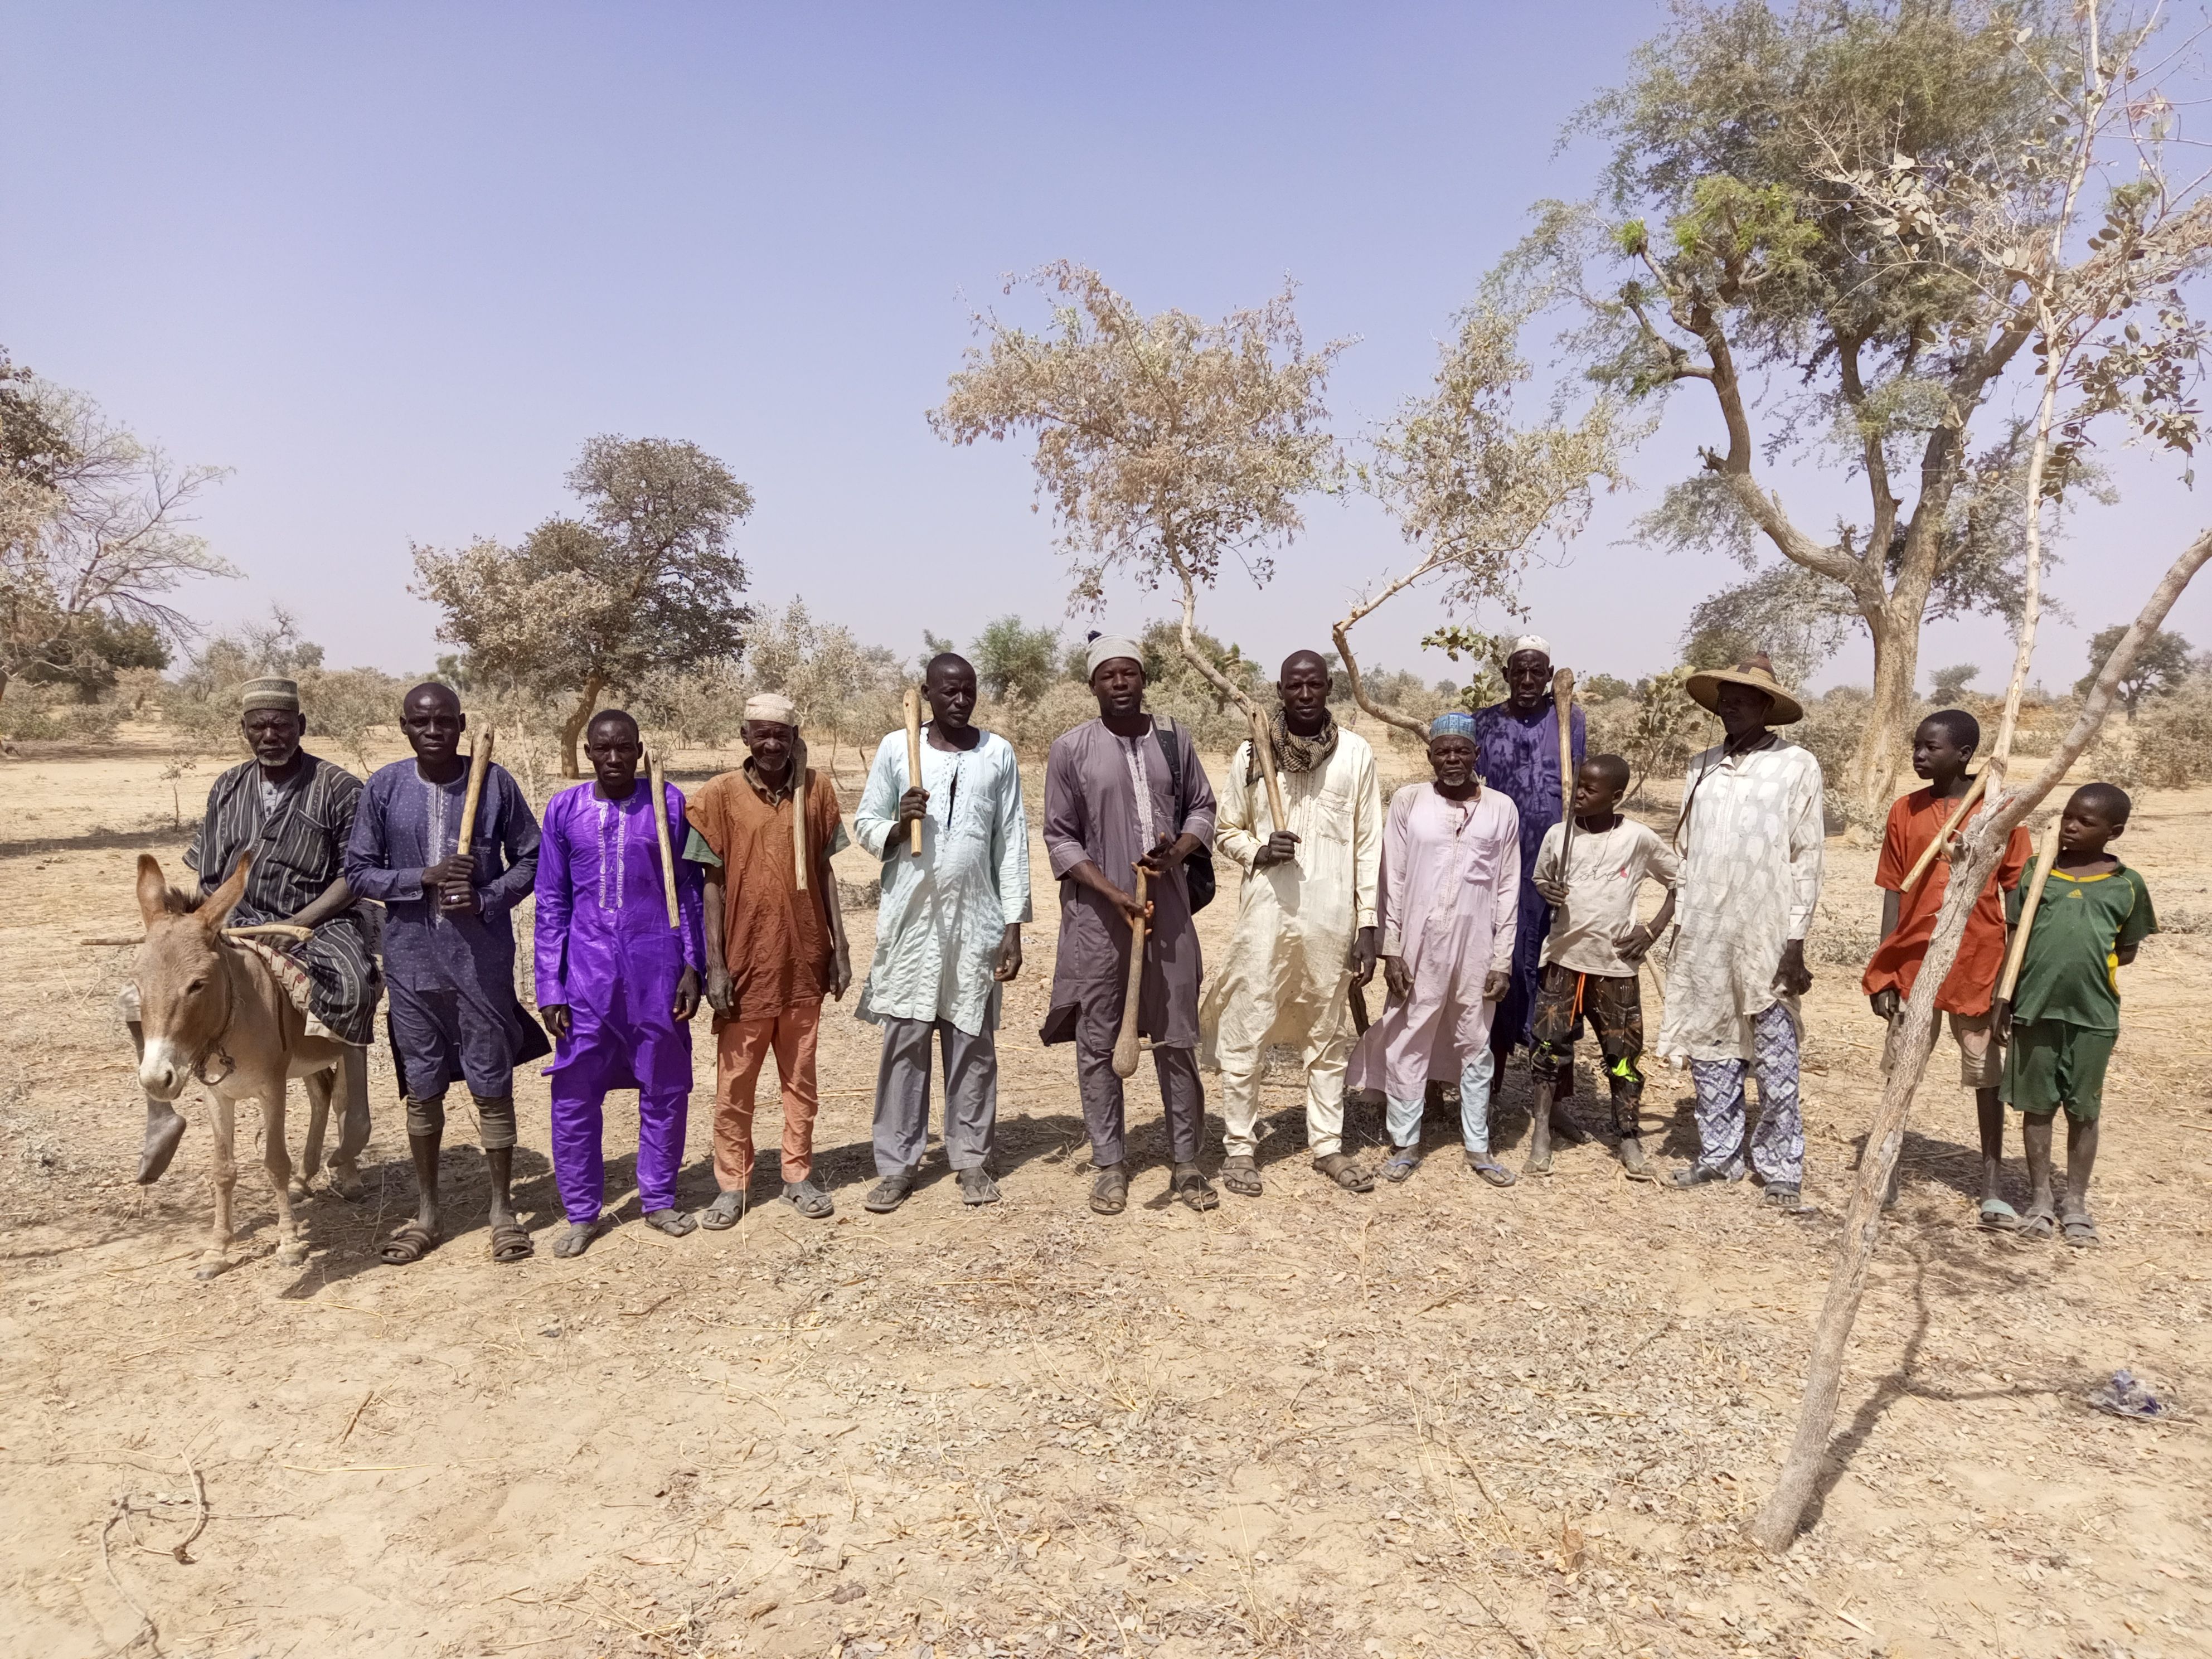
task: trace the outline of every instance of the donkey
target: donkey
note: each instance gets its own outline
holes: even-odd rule
[[[277,1213],[277,1261],[294,1267],[305,1261],[309,1249],[295,1224],[284,1124],[288,1079],[309,1077],[312,1103],[307,1169],[313,1169],[331,1097],[326,1075],[342,1059],[343,1045],[334,1039],[307,1035],[306,1018],[260,957],[223,939],[222,926],[243,894],[253,854],[248,851],[228,878],[194,909],[169,886],[155,858],[142,854],[137,864],[137,896],[147,932],[132,967],[144,1039],[138,1075],[149,1098],[174,1102],[195,1079],[207,1090],[214,1137],[215,1213],[211,1237],[195,1272],[200,1279],[211,1279],[227,1269],[236,1170],[234,1152],[234,1108],[240,1100],[258,1100],[263,1115],[264,1164],[272,1185]]]

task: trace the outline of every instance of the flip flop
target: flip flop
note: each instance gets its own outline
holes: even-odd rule
[[[1469,1169],[1493,1187],[1504,1188],[1516,1184],[1518,1177],[1511,1171],[1483,1156],[1470,1152],[1467,1154]]]
[[[2086,1248],[2101,1243],[2101,1237],[2093,1219],[2085,1213],[2063,1219],[2060,1224],[2063,1242],[2076,1248]]]
[[[1243,1196],[1256,1197],[1261,1195],[1263,1186],[1257,1169],[1255,1158],[1249,1155],[1235,1155],[1225,1158],[1220,1171],[1221,1184],[1231,1192]]]
[[[1382,1173],[1385,1178],[1395,1183],[1405,1182],[1417,1170],[1421,1161],[1421,1154],[1417,1144],[1395,1147],[1382,1167]]]
[[[441,1237],[414,1219],[409,1219],[399,1225],[379,1247],[379,1259],[386,1265],[410,1265],[435,1249],[441,1241]]]
[[[963,1205],[979,1206],[1002,1201],[1000,1191],[988,1171],[980,1165],[957,1172],[957,1182]]]
[[[491,1257],[495,1263],[510,1266],[534,1256],[535,1247],[526,1231],[517,1223],[495,1224],[491,1229],[489,1243]]]
[[[1979,1206],[1978,1224],[1983,1230],[2005,1233],[2014,1233],[2020,1231],[2022,1219],[2008,1203],[2000,1199],[1984,1199]]]

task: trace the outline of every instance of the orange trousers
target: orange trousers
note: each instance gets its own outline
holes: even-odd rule
[[[753,1129],[757,1081],[769,1052],[774,1050],[781,1083],[782,1118],[781,1174],[786,1183],[803,1182],[811,1173],[813,1127],[818,1108],[817,1047],[822,1003],[818,998],[756,1019],[741,1018],[722,1024],[717,1030],[717,1078],[713,1127],[714,1165],[719,1187],[724,1191],[743,1191],[749,1186],[756,1158]]]

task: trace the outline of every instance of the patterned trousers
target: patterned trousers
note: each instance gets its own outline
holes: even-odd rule
[[[1804,1143],[1799,1096],[1800,1047],[1797,1029],[1788,1008],[1777,1002],[1754,1018],[1754,1060],[1691,1060],[1690,1069],[1696,1092],[1695,1113],[1701,1146],[1698,1167],[1719,1171],[1733,1181],[1743,1175],[1747,1118],[1746,1074],[1753,1065],[1756,1069],[1760,1103],[1759,1121],[1750,1139],[1750,1161],[1765,1182],[1794,1186],[1802,1184]]]

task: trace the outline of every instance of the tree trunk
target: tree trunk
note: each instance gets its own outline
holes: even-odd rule
[[[1896,592],[1879,611],[1865,617],[1872,638],[1875,659],[1872,694],[1867,720],[1854,750],[1847,779],[1826,781],[1832,786],[1838,783],[1867,810],[1886,809],[1893,796],[1900,758],[1904,725],[1913,700],[1920,644],[1919,613],[1925,608],[1925,595]]]
[[[563,777],[571,780],[580,779],[584,775],[578,761],[578,744],[586,723],[596,709],[598,699],[606,683],[605,675],[595,672],[587,678],[577,702],[570,713],[563,719],[561,733]]]

